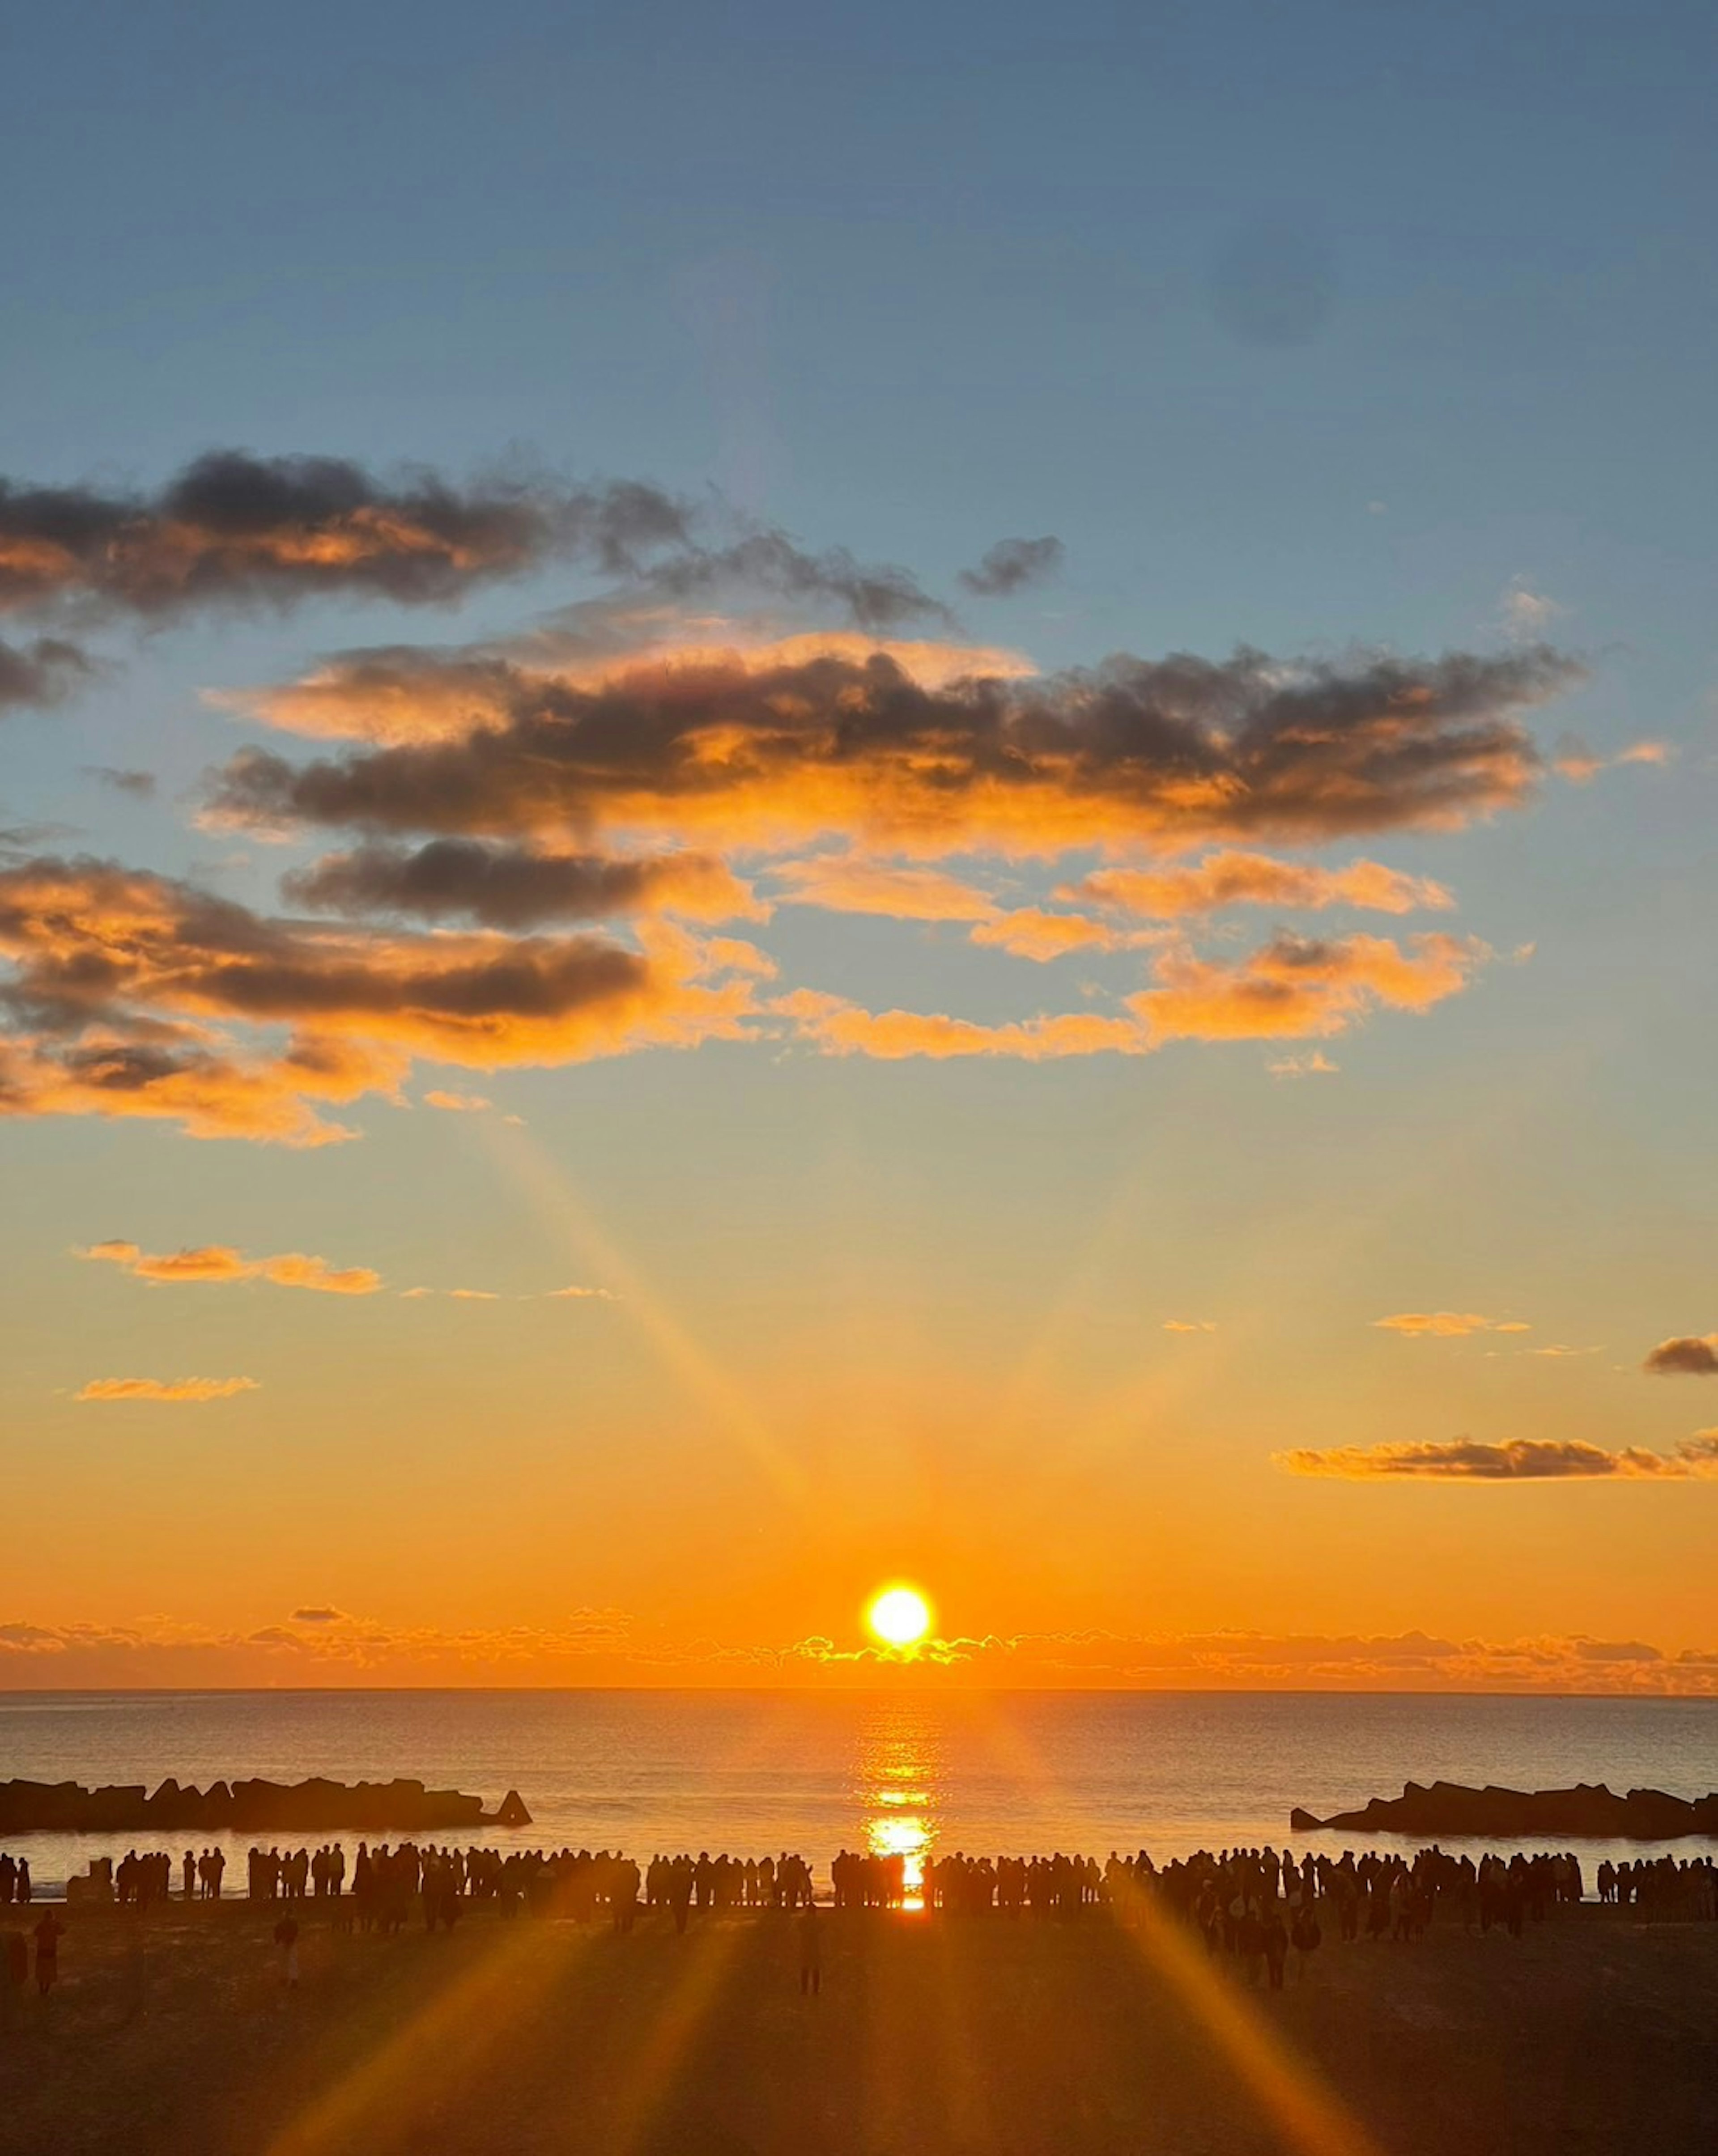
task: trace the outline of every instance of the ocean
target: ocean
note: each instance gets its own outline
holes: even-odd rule
[[[1291,1806],[1324,1815],[1438,1778],[1530,1788],[1601,1781],[1695,1796],[1718,1786],[1718,1701],[1323,1694],[931,1693],[903,1690],[820,1696],[779,1692],[450,1691],[0,1694],[0,1778],[126,1784],[321,1775],[345,1781],[406,1776],[481,1795],[491,1807],[517,1788],[534,1815],[529,1830],[483,1835],[493,1845],[614,1847],[645,1859],[656,1851],[802,1852],[822,1880],[841,1847],[931,1854],[1150,1850],[1156,1859],[1237,1844],[1336,1849],[1342,1836],[1288,1835]],[[168,1845],[172,1838],[35,1835],[8,1840],[49,1893],[98,1855]],[[1665,1845],[1582,1843],[1585,1860],[1657,1853]],[[230,1837],[229,1881],[243,1879],[242,1837]],[[1718,1843],[1691,1840],[1667,1845],[1678,1854],[1712,1853]]]

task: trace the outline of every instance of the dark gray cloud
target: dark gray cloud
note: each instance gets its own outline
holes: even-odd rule
[[[0,611],[72,603],[87,611],[164,616],[202,605],[295,601],[319,595],[357,592],[410,604],[449,601],[480,583],[522,573],[558,558],[581,558],[610,576],[634,575],[659,550],[691,543],[690,511],[657,488],[632,481],[576,486],[543,479],[486,481],[463,488],[425,470],[383,480],[352,460],[317,456],[259,457],[238,449],[202,455],[154,494],[112,492],[87,486],[31,486],[0,479]]]
[[[469,839],[446,837],[411,850],[376,844],[327,856],[283,880],[283,893],[293,904],[341,915],[402,914],[428,919],[465,918],[496,929],[523,930],[555,922],[666,910],[723,918],[752,908],[748,893],[718,859],[690,851],[637,858],[545,854],[522,847],[498,847]]]
[[[681,602],[736,590],[775,596],[794,603],[831,603],[841,608],[860,629],[879,634],[923,619],[950,624],[952,614],[908,570],[892,564],[862,564],[843,547],[810,553],[779,530],[760,528],[728,545],[712,548],[687,547],[652,565],[640,580],[643,588]]]
[[[1645,1358],[1644,1368],[1652,1374],[1707,1376],[1718,1375],[1718,1334],[1705,1336],[1675,1337],[1662,1341]]]
[[[84,767],[85,776],[112,790],[137,799],[152,798],[156,792],[157,782],[154,774],[147,771],[97,765]]]
[[[959,581],[967,590],[979,597],[1006,596],[1055,573],[1063,560],[1064,550],[1060,539],[1048,535],[1032,539],[1017,538],[1002,540],[989,549],[975,568],[962,572]]]
[[[296,1609],[291,1614],[292,1622],[304,1624],[326,1625],[345,1621],[347,1614],[334,1607],[333,1606],[310,1606]]]
[[[605,824],[743,836],[750,828],[903,838],[926,852],[989,842],[1049,850],[1165,834],[1189,840],[1247,834],[1304,843],[1398,828],[1449,828],[1525,801],[1542,767],[1521,713],[1582,676],[1575,661],[1542,649],[1420,660],[1373,654],[1297,665],[1245,649],[1227,660],[1116,659],[1099,669],[1021,680],[979,676],[928,688],[886,656],[825,655],[790,665],[650,664],[586,687],[496,664],[486,670],[484,723],[463,737],[405,740],[414,696],[423,701],[424,736],[445,734],[444,701],[423,666],[374,684],[378,731],[400,743],[296,764],[274,752],[244,752],[213,778],[215,810],[238,821],[451,834],[586,834]]]
[[[9,709],[26,707],[45,708],[59,704],[77,690],[95,670],[93,662],[80,647],[61,638],[43,637],[26,644],[12,644],[0,639],[0,716]]]

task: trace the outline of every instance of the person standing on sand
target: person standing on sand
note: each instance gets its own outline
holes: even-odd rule
[[[1313,1954],[1321,1943],[1321,1929],[1315,1913],[1315,1904],[1309,1899],[1304,1899],[1296,1912],[1290,1933],[1291,1942],[1295,1951],[1298,1983],[1305,1981]]]
[[[295,1993],[299,1984],[298,1925],[295,1918],[288,1915],[281,1917],[274,1928],[274,1940],[280,1951],[280,1982],[284,1989]]]
[[[820,1951],[820,1922],[815,1902],[808,1899],[796,1918],[800,1958],[799,1989],[801,1995],[820,1996],[821,1960]]]
[[[64,1929],[50,1908],[35,1926],[36,1971],[39,1995],[45,1999],[57,1979],[59,1941]]]

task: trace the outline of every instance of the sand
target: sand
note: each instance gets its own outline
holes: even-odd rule
[[[1591,1905],[1532,1928],[1520,1942],[1437,1930],[1417,1946],[1326,1943],[1307,1985],[1253,1993],[1164,1928],[846,1912],[822,1919],[823,1996],[801,2000],[794,1921],[774,1916],[695,1918],[685,1939],[651,1915],[631,1934],[478,1911],[450,1938],[413,1928],[394,1940],[337,1933],[308,1905],[297,1994],[281,1993],[272,1912],[234,1904],[69,1912],[59,1989],[44,2004],[31,1993],[0,2031],[0,2149],[118,2152],[131,2156],[464,2155],[464,2152],[708,2152],[708,2156],[1124,2156],[1296,2149],[1327,2156],[1521,2156],[1582,2150],[1713,2156],[1718,2136],[1718,1924],[1655,1924]]]

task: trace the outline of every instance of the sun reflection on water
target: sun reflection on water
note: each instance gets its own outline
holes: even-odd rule
[[[861,1732],[856,1780],[866,1851],[872,1856],[901,1859],[904,1908],[923,1910],[925,1861],[936,1845],[943,1768],[941,1733],[923,1707],[905,1700],[878,1702]]]

